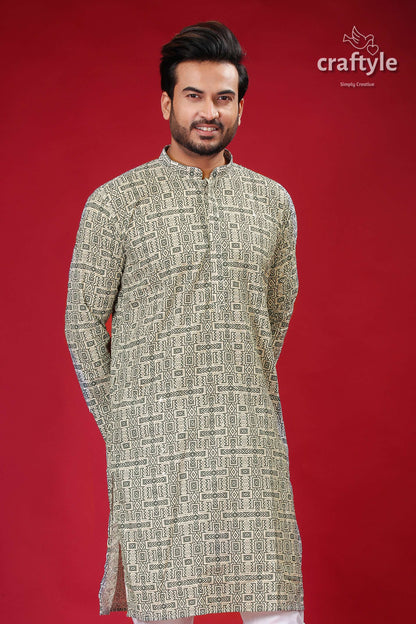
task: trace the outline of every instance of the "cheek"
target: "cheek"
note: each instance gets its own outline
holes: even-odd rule
[[[225,127],[229,128],[230,129],[234,129],[238,127],[238,113],[234,113],[236,114],[228,114],[226,118],[223,117],[222,121]]]
[[[236,107],[231,110],[224,111],[224,116],[223,114],[224,119],[226,118],[229,124],[232,125],[237,122],[239,113],[237,107]]]
[[[189,127],[190,123],[194,120],[196,112],[189,106],[180,106],[179,110],[175,108],[173,117],[175,122],[180,126]]]

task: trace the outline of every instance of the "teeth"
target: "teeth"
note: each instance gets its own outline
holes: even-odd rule
[[[197,128],[204,131],[215,131],[216,129],[212,127],[208,127],[198,126]]]

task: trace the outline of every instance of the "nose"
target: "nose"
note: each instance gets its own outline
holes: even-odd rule
[[[204,101],[201,107],[200,113],[202,117],[208,121],[215,119],[219,117],[219,112],[214,102],[209,100],[205,100],[207,101]]]

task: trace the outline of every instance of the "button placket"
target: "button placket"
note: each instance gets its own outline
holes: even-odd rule
[[[208,178],[202,179],[203,189],[203,194],[206,211],[208,232],[208,236],[210,247],[211,285],[211,300],[215,302],[217,298],[215,284],[218,274],[217,255],[218,225],[218,216],[216,213],[215,201],[213,201],[213,190],[212,179]]]

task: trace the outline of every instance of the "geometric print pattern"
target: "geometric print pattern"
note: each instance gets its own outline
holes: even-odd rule
[[[205,180],[200,169],[171,161],[166,146],[158,158],[112,179],[91,194],[82,213],[69,272],[65,332],[74,367],[87,404],[105,441],[110,511],[106,560],[99,593],[100,615],[127,609],[127,615],[144,621],[174,619],[207,613],[303,610],[301,541],[297,525],[289,469],[288,450],[281,408],[276,367],[298,290],[296,255],[297,222],[293,203],[287,191],[277,182],[234,163],[231,153],[226,149],[226,164],[217,168]],[[111,339],[104,325],[112,313]]]

